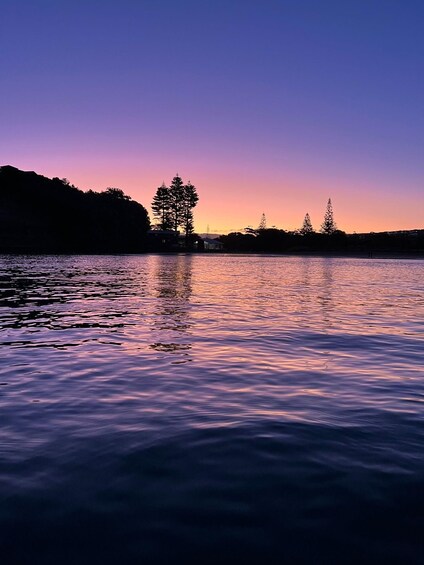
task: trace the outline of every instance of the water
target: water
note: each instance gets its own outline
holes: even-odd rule
[[[424,261],[250,256],[173,256],[7,257],[0,258],[0,553],[3,563],[36,564],[139,563],[423,563],[422,530],[424,522]]]

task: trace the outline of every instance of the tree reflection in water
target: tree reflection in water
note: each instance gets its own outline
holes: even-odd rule
[[[334,266],[332,257],[322,258],[322,272],[320,280],[319,278],[320,291],[318,295],[318,299],[322,310],[322,329],[325,333],[332,329],[334,323],[335,305],[333,299],[333,274]]]
[[[155,294],[157,298],[153,314],[153,323],[151,329],[155,341],[149,346],[159,352],[177,354],[178,358],[172,363],[184,363],[192,360],[189,352],[192,347],[189,331],[191,327],[190,316],[191,305],[190,300],[192,292],[192,257],[188,255],[169,256],[165,255],[155,256],[156,263],[155,274]]]

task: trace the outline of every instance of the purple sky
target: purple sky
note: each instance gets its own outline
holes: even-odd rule
[[[228,231],[258,224],[263,211],[270,225],[292,229],[300,226],[307,210],[318,229],[328,197],[332,197],[337,224],[347,231],[424,228],[424,3],[420,1],[364,0],[195,1],[175,0],[125,1],[0,1],[0,162],[49,176],[66,177],[82,189],[118,186],[150,209],[151,198],[162,181],[169,182],[176,172],[197,186],[201,198],[194,217],[197,231]]]

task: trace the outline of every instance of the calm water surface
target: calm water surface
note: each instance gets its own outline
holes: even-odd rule
[[[423,563],[424,485],[424,261],[250,256],[173,256],[0,257],[0,552],[2,563],[36,564],[137,563]]]

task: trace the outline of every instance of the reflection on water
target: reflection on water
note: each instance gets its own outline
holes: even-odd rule
[[[152,339],[159,339],[149,346],[156,350],[180,355],[178,360],[173,363],[182,363],[191,360],[188,352],[191,348],[190,336],[189,332],[191,324],[190,317],[190,299],[192,291],[191,281],[192,275],[192,255],[186,255],[170,256],[165,255],[153,257],[156,262],[155,268],[155,289],[157,299],[154,304],[155,309],[152,327]],[[180,334],[188,334],[183,336]]]
[[[328,258],[326,259],[322,259],[322,279],[319,300],[322,308],[323,316],[323,328],[331,328],[333,323],[332,316],[334,308],[332,295],[333,291],[333,258]]]
[[[248,256],[152,255],[146,256],[50,257],[1,257],[0,264],[0,552],[5,563],[263,563],[422,563],[424,403],[424,262],[406,261]]]

